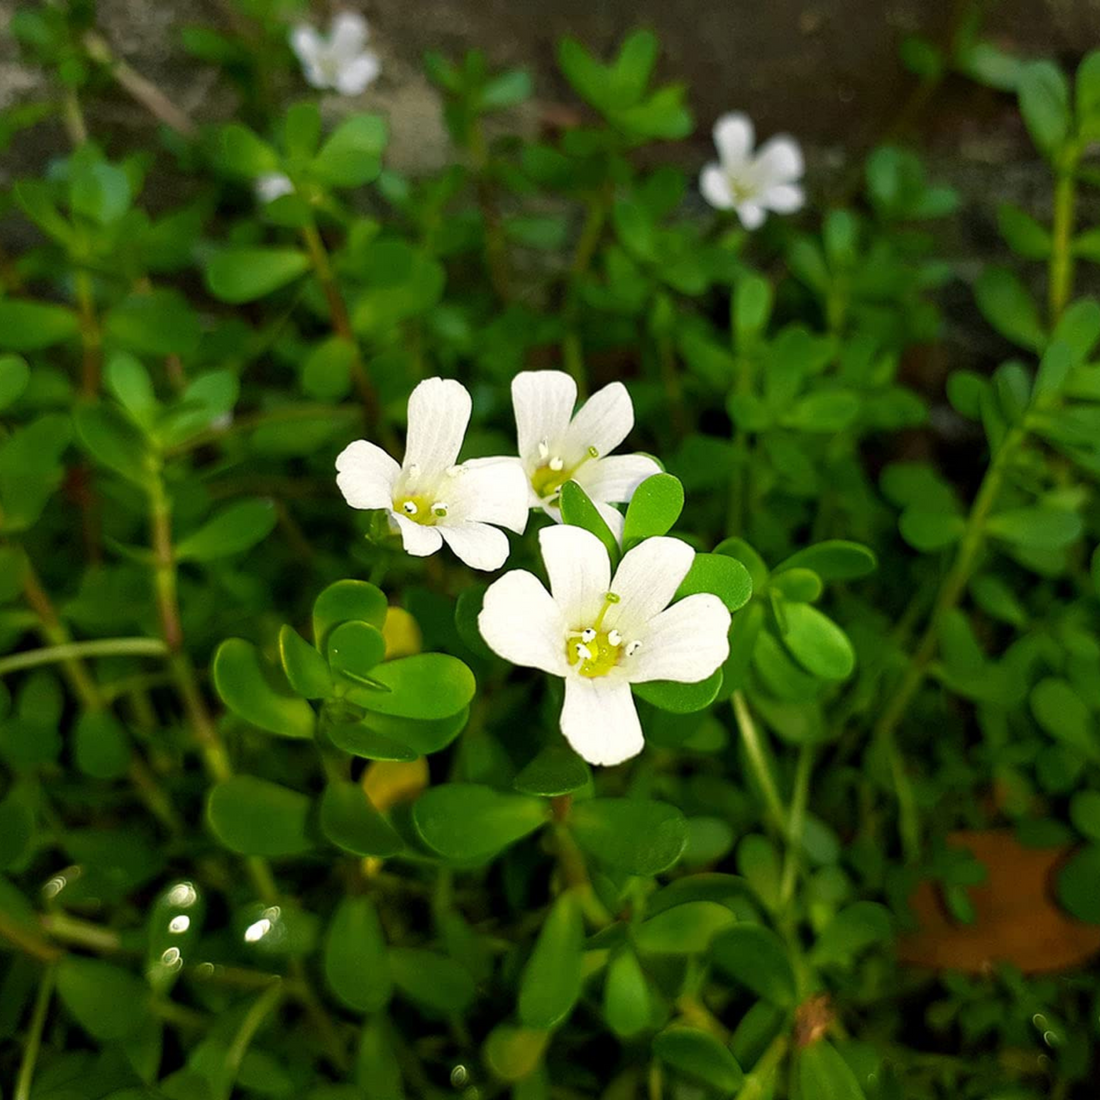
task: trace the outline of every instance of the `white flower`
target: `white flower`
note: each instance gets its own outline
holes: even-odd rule
[[[282,173],[275,172],[261,174],[254,180],[254,187],[257,198],[264,203],[270,203],[281,197],[294,192],[295,188],[289,177]]]
[[[734,209],[746,229],[753,230],[762,225],[769,210],[779,213],[793,213],[804,204],[804,193],[798,183],[804,172],[803,158],[799,144],[787,135],[776,136],[763,145],[757,154],[753,155],[754,129],[751,120],[745,114],[734,112],[721,116],[714,125],[713,136],[720,160],[706,165],[700,174],[700,192],[711,205],[722,210]]]
[[[634,425],[634,413],[631,399],[623,383],[613,382],[593,395],[574,416],[577,391],[573,378],[563,371],[522,372],[514,378],[511,386],[516,423],[519,460],[529,484],[529,506],[542,509],[560,523],[561,517],[558,501],[563,484],[573,479],[585,490],[617,538],[621,538],[624,516],[610,504],[629,501],[640,482],[662,471],[654,460],[640,454],[606,457],[623,441]]]
[[[506,534],[488,524],[497,524],[522,534],[527,522],[526,485],[519,469],[505,462],[489,460],[475,465],[456,465],[471,411],[471,396],[458,381],[433,378],[420,382],[409,397],[406,452],[401,466],[381,448],[363,439],[349,444],[336,459],[337,483],[348,504],[357,509],[383,509],[389,511],[391,527],[400,532],[405,550],[416,557],[434,554],[445,541],[459,558],[475,569],[494,570],[504,564],[510,548]]]
[[[488,588],[479,618],[479,629],[490,648],[514,664],[537,668],[566,680],[561,729],[569,743],[590,764],[617,764],[641,752],[644,739],[629,685],[657,680],[697,683],[712,674],[727,659],[731,615],[717,595],[695,594],[667,606],[692,565],[694,551],[683,541],[669,537],[650,537],[625,554],[612,580],[607,550],[594,535],[578,527],[565,525],[543,529],[538,533],[551,591],[528,571],[509,572]]]
[[[346,96],[358,95],[379,76],[380,64],[377,54],[365,47],[369,32],[366,20],[356,12],[342,12],[333,18],[327,39],[310,25],[300,24],[293,29],[290,36],[290,45],[301,63],[306,80],[315,88],[332,89]]]

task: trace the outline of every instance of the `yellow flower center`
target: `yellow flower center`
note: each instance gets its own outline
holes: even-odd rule
[[[620,597],[612,591],[605,595],[603,606],[592,624],[569,632],[566,637],[565,644],[567,661],[571,667],[575,667],[580,675],[590,678],[604,676],[617,666],[624,655],[630,658],[640,647],[640,641],[626,642],[619,630],[614,628],[603,629],[603,621],[610,606],[619,603]]]
[[[406,495],[395,499],[393,508],[394,512],[424,526],[434,526],[447,516],[448,507],[444,502],[434,501],[423,495]]]
[[[598,457],[599,451],[593,446],[588,447],[585,455],[579,462],[567,468],[562,457],[549,457],[549,450],[546,444],[542,443],[539,448],[541,457],[545,460],[531,475],[531,484],[535,493],[540,499],[549,503],[555,501],[565,483],[573,478],[578,470],[590,460]]]

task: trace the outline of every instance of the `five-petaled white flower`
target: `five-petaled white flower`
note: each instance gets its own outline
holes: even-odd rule
[[[290,45],[301,63],[307,82],[317,88],[334,90],[345,96],[360,95],[380,74],[380,63],[377,55],[366,47],[369,31],[366,20],[356,12],[342,12],[333,17],[327,38],[306,23],[295,26],[290,35]]]
[[[644,739],[629,685],[657,680],[697,683],[709,677],[727,658],[731,615],[717,595],[693,594],[668,606],[694,560],[694,551],[683,541],[670,537],[650,537],[625,554],[612,579],[607,551],[597,537],[582,528],[565,525],[541,529],[539,536],[551,592],[529,571],[511,571],[488,587],[479,619],[479,629],[490,648],[513,664],[538,668],[566,680],[561,729],[569,743],[590,764],[617,765],[641,751]]]
[[[763,224],[769,210],[779,213],[793,213],[804,204],[804,193],[799,183],[804,171],[803,157],[798,143],[787,135],[772,137],[754,156],[754,126],[744,113],[734,112],[721,116],[714,125],[713,135],[720,161],[706,164],[700,175],[700,192],[713,207],[724,210],[734,209],[746,229],[754,230]]]
[[[337,483],[348,504],[357,509],[383,509],[389,512],[391,527],[400,532],[405,550],[416,557],[434,554],[445,541],[460,559],[477,570],[498,570],[509,554],[508,537],[491,523],[522,533],[527,521],[527,488],[520,470],[512,464],[491,460],[476,464],[456,464],[471,412],[471,397],[458,381],[432,378],[417,384],[408,401],[408,427],[404,460],[401,466],[381,448],[363,439],[349,444],[336,459]]]
[[[578,392],[573,378],[564,372],[548,370],[519,373],[511,382],[520,463],[528,480],[530,507],[540,508],[560,523],[559,501],[562,485],[574,479],[590,497],[616,537],[622,539],[623,515],[610,504],[628,502],[641,482],[662,471],[654,459],[638,454],[607,457],[626,437],[635,423],[632,401],[623,383],[613,382],[597,392],[573,415]]]
[[[270,203],[281,197],[294,192],[295,188],[293,183],[287,175],[279,172],[262,173],[254,182],[254,187],[257,198],[264,203]]]

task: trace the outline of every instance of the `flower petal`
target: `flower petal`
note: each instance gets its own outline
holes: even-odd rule
[[[408,429],[403,467],[407,472],[413,464],[419,466],[423,476],[436,476],[455,464],[470,417],[471,399],[467,390],[458,381],[436,377],[422,381],[413,390],[408,402]]]
[[[340,94],[347,96],[358,96],[380,75],[381,65],[377,55],[368,51],[342,64],[337,73],[334,86]]]
[[[438,527],[418,524],[399,514],[391,512],[391,522],[396,524],[400,531],[405,551],[414,556],[428,556],[439,550],[442,545],[442,537]]]
[[[651,619],[647,631],[641,639],[642,645],[632,657],[624,657],[621,667],[631,682],[666,680],[694,683],[705,679],[724,663],[729,654],[728,634],[731,620],[729,611],[718,597],[711,594],[695,594],[677,602]]]
[[[451,516],[458,521],[469,521],[496,524],[522,534],[526,527],[533,496],[529,480],[518,458],[502,456],[473,460],[463,464],[457,476],[449,477],[442,484],[440,492],[445,498]]]
[[[786,135],[777,135],[762,146],[753,164],[753,177],[764,188],[774,184],[792,182],[800,179],[804,172],[804,162],[800,146],[794,139]]]
[[[597,510],[605,521],[619,545],[621,546],[625,519],[624,514],[610,504],[596,501],[594,503]]]
[[[478,619],[479,629],[487,645],[498,655],[516,665],[538,668],[553,675],[565,676],[569,668],[565,653],[565,636],[567,629],[559,607],[540,581],[528,571],[517,570],[509,572],[488,587]]]
[[[337,484],[347,503],[354,508],[361,509],[392,508],[394,497],[394,484],[400,472],[397,462],[386,452],[371,442],[359,440],[348,445],[336,458]]]
[[[512,381],[511,390],[517,430],[518,453],[528,468],[532,470],[543,463],[538,449],[541,441],[552,443],[563,437],[571,419],[577,396],[576,383],[570,375],[561,371],[521,371]]]
[[[715,123],[713,129],[713,139],[724,169],[735,169],[745,164],[750,157],[755,140],[754,127],[750,118],[742,112],[730,112],[721,116]]]
[[[606,766],[618,764],[638,754],[644,746],[642,731],[629,684],[620,678],[602,677],[588,679],[576,676],[566,678],[564,704],[561,716],[561,729],[568,742],[579,755],[591,764]]]
[[[620,602],[611,608],[605,620],[605,625],[617,627],[627,640],[644,639],[648,632],[650,620],[667,607],[691,566],[695,552],[687,543],[673,537],[661,536],[648,538],[625,554],[611,582],[611,590],[619,596]]]
[[[361,14],[351,11],[343,11],[334,16],[330,25],[329,48],[336,57],[344,61],[349,61],[361,53],[369,35],[369,28],[366,20]]]
[[[766,219],[766,210],[757,202],[742,202],[736,208],[736,212],[744,228],[751,231],[760,228]]]
[[[294,53],[303,65],[315,64],[323,48],[323,42],[317,31],[311,26],[304,24],[294,26],[289,36],[289,43]]]
[[[561,451],[568,467],[582,460],[590,447],[594,447],[599,456],[605,456],[615,449],[627,436],[634,424],[634,413],[632,401],[626,387],[620,382],[613,382],[592,395],[574,417],[563,438]]]
[[[720,210],[728,210],[734,207],[735,202],[727,173],[716,163],[711,163],[706,165],[700,173],[699,182],[699,190],[705,200],[713,207]]]
[[[792,213],[802,208],[805,202],[804,190],[796,184],[777,184],[764,191],[760,198],[761,205],[782,214]]]
[[[610,586],[610,563],[606,549],[596,536],[579,527],[563,524],[539,530],[539,540],[554,599],[560,608],[570,629],[587,625],[598,615]]]
[[[485,523],[475,522],[439,523],[436,528],[455,555],[472,568],[485,571],[494,571],[500,568],[507,559],[510,549],[508,538],[502,531]]]
[[[574,479],[578,482],[594,502],[628,502],[641,482],[662,471],[655,460],[643,455],[622,455],[588,462],[578,470]]]

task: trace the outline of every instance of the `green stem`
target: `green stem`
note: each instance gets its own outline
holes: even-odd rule
[[[122,944],[121,937],[112,929],[58,912],[41,915],[40,922],[43,928],[51,937],[94,950],[112,953],[121,950]]]
[[[1052,326],[1057,322],[1069,301],[1072,293],[1074,267],[1072,245],[1076,200],[1076,172],[1080,151],[1075,142],[1071,143],[1063,152],[1062,162],[1058,165],[1054,198],[1054,212],[1052,232],[1052,244],[1048,270],[1048,297],[1050,322]]]
[[[804,742],[799,751],[793,792],[786,832],[787,844],[779,892],[779,906],[781,914],[787,910],[793,898],[800,865],[810,783],[812,776],[815,752],[812,744]]]
[[[247,1050],[263,1022],[279,1003],[285,993],[281,981],[276,980],[258,996],[246,1014],[225,1055],[225,1100],[232,1094],[234,1083]]]
[[[0,677],[15,671],[56,663],[65,663],[72,660],[108,656],[143,656],[162,657],[168,652],[164,642],[150,638],[116,638],[68,643],[14,654],[5,658],[0,658]]]
[[[731,536],[744,534],[749,506],[752,447],[751,434],[735,424],[733,435],[733,461],[731,467],[731,478],[727,517],[726,534]],[[735,392],[742,396],[751,395],[753,387],[753,365],[750,359],[742,354],[737,357]]]
[[[577,383],[579,397],[585,398],[588,392],[587,375],[579,329],[580,295],[580,285],[588,271],[603,233],[610,205],[610,195],[602,190],[589,200],[585,220],[580,233],[569,272],[562,315],[565,332],[562,343],[563,365]]]
[[[478,204],[484,225],[486,264],[494,291],[501,300],[507,302],[512,298],[512,285],[509,256],[499,208],[490,171],[490,158],[488,145],[480,118],[474,118],[470,128],[469,148]]]
[[[38,988],[32,1012],[29,1030],[23,1050],[23,1055],[15,1085],[13,1100],[30,1100],[34,1073],[55,981],[55,972],[52,966],[46,969]]]
[[[911,862],[918,857],[920,849],[920,823],[914,794],[896,741],[895,732],[927,674],[928,667],[937,650],[940,629],[946,617],[958,604],[975,569],[985,540],[985,528],[1003,484],[1009,466],[1026,437],[1026,427],[1021,425],[1009,430],[988,469],[972,506],[954,562],[939,588],[926,628],[917,645],[898,684],[882,708],[872,736],[888,757],[899,805],[900,828],[904,851]]]
[[[212,428],[200,432],[168,450],[166,456],[175,457],[208,445],[250,432],[258,428],[284,424],[290,425],[297,421],[341,418],[354,419],[362,414],[353,405],[335,405],[304,403],[295,403],[234,418],[230,424],[223,428]]]
[[[766,811],[773,828],[782,836],[788,836],[788,816],[768,762],[764,741],[748,707],[746,699],[741,691],[735,691],[732,697],[732,705],[736,721],[747,757],[764,799]]]
[[[789,1036],[782,1033],[776,1037],[758,1060],[751,1073],[746,1076],[737,1095],[735,1100],[761,1100],[770,1094],[771,1080],[786,1054],[790,1045]]]

